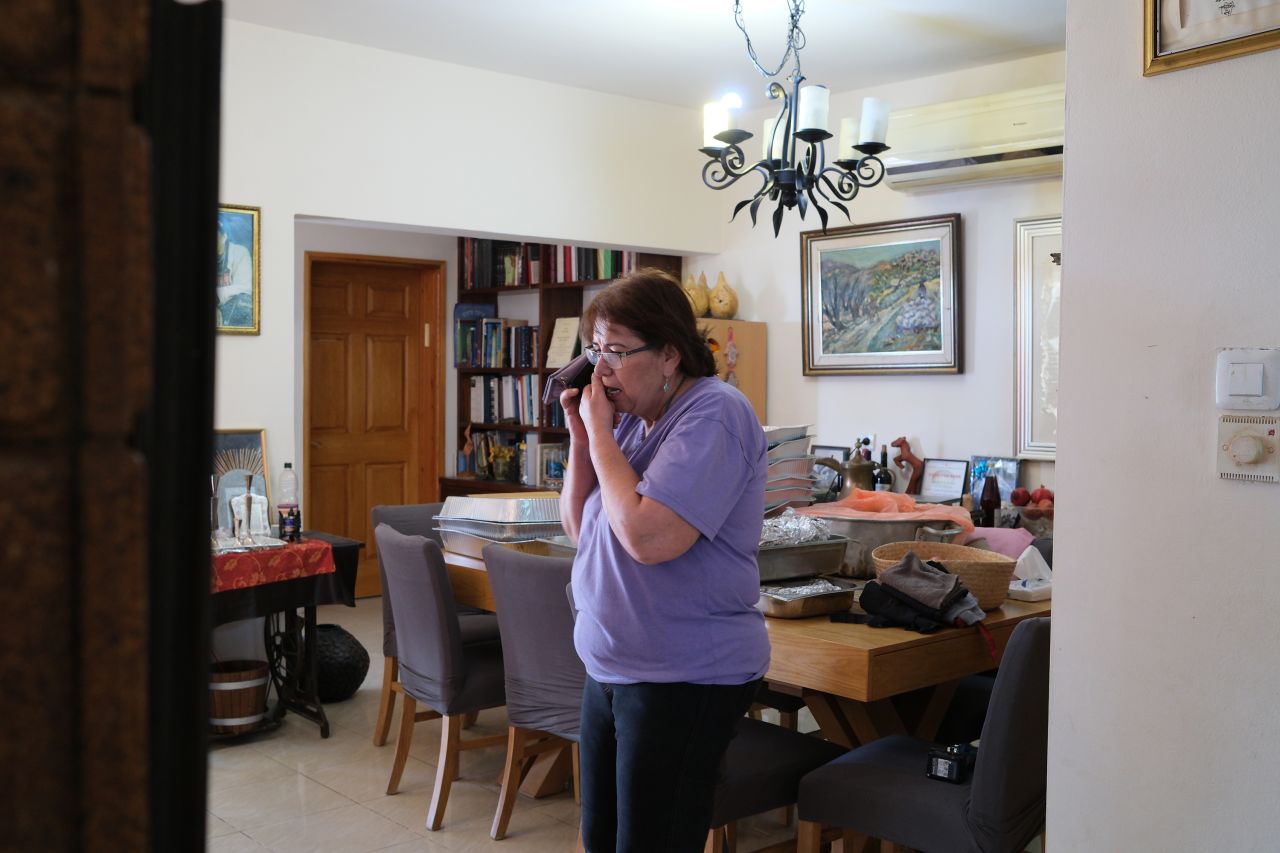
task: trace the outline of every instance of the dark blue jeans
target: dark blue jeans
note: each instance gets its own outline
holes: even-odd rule
[[[588,676],[583,697],[580,740],[581,790],[581,826],[584,844],[589,853],[677,853],[702,851],[711,820],[714,794],[723,756],[740,720],[753,700],[759,680],[740,685],[706,685],[686,683],[599,684]]]

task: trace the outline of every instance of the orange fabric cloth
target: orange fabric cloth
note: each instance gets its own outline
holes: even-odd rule
[[[798,514],[856,519],[942,521],[950,522],[960,526],[961,531],[952,541],[962,543],[975,528],[968,511],[959,506],[936,504],[918,504],[912,496],[901,493],[855,489],[848,497],[836,502],[817,504],[795,510]]]
[[[240,589],[273,582],[335,572],[336,568],[330,543],[318,540],[308,540],[280,548],[238,553],[215,555],[212,561],[212,592],[217,593],[232,589]]]

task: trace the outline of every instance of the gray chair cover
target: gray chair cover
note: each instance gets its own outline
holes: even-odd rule
[[[445,716],[504,705],[502,644],[496,639],[464,642],[440,545],[420,535],[404,536],[385,523],[374,530],[396,626],[400,682],[407,694]]]
[[[845,748],[814,736],[802,734],[779,726],[743,717],[739,720],[735,737],[731,740],[721,766],[721,776],[714,795],[712,826],[717,827],[755,814],[797,803],[799,783],[806,774],[846,753]]]
[[[1050,619],[1027,619],[1016,627],[1002,660],[994,686],[973,776],[967,783],[956,785],[926,777],[926,756],[932,744],[911,737],[895,736],[878,739],[806,775],[800,785],[799,816],[804,820],[848,828],[928,853],[1015,853],[1024,849],[1045,824]]]
[[[505,656],[507,715],[512,726],[553,734],[576,742],[578,738],[585,669],[575,650],[573,638],[573,614],[563,592],[571,577],[572,558],[531,555],[498,545],[488,545],[483,552],[489,582],[494,597]]]
[[[385,523],[403,535],[418,535],[442,545],[434,517],[440,513],[444,503],[430,503],[410,505],[380,505],[372,508],[371,517],[373,528]],[[472,608],[459,607],[458,611],[464,643],[498,638],[498,625],[495,617]],[[395,624],[389,595],[385,594],[387,588],[385,568],[379,551],[379,571],[382,591],[382,605],[384,632],[384,656],[397,658]]]

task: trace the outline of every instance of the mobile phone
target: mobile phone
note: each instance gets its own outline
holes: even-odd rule
[[[562,392],[570,388],[583,388],[590,383],[594,371],[594,367],[584,353],[575,358],[564,367],[549,376],[543,396],[543,404],[549,404],[558,400]]]

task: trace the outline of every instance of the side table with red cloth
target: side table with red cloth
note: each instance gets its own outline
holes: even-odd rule
[[[354,592],[359,550],[365,546],[361,541],[314,531],[306,531],[303,543],[280,549],[215,556],[212,569],[213,625],[244,619],[284,614],[284,628],[276,631],[273,619],[266,619],[264,637],[279,699],[269,718],[275,726],[285,711],[293,711],[319,724],[321,737],[328,737],[329,725],[318,697],[315,653],[316,605],[339,603],[354,607]]]
[[[215,555],[213,559],[212,590],[214,594],[234,589],[241,589],[276,582],[336,572],[332,546],[327,542],[320,540],[308,540],[281,548]]]

